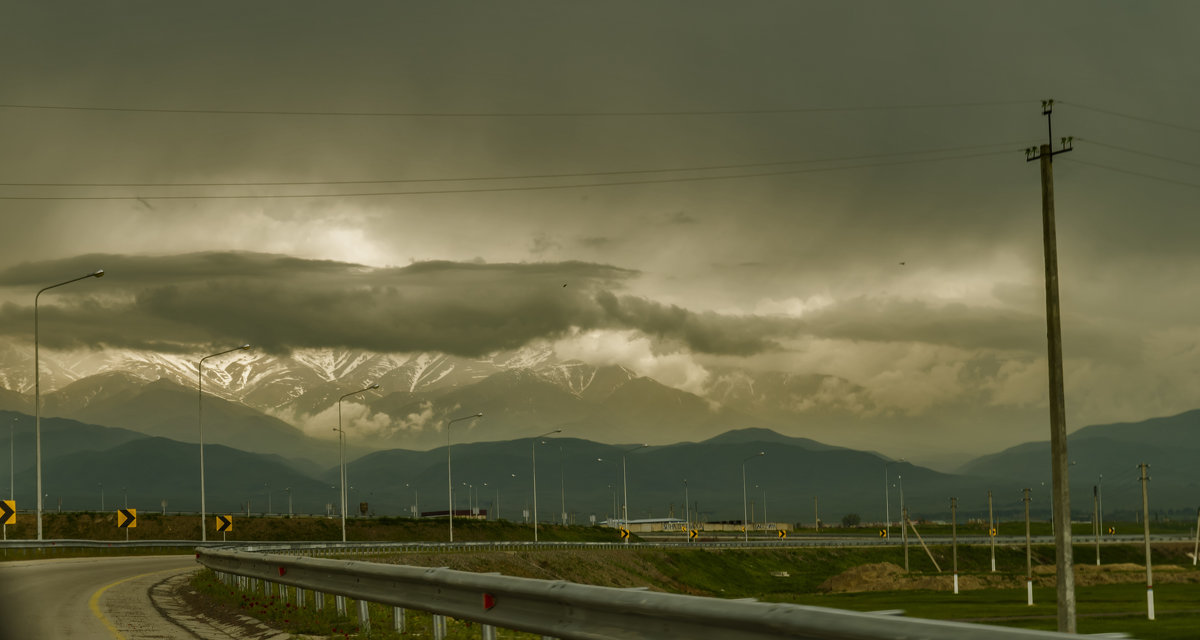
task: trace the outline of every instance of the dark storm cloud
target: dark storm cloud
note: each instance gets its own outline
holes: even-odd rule
[[[357,348],[383,352],[435,351],[472,356],[521,346],[537,339],[555,339],[574,329],[634,329],[668,345],[682,346],[694,353],[745,356],[780,350],[789,340],[804,336],[877,343],[909,342],[977,349],[1039,351],[1044,335],[1043,319],[1036,314],[955,304],[933,306],[925,302],[861,297],[797,317],[722,314],[660,303],[643,297],[615,293],[638,272],[608,265],[579,262],[494,264],[433,261],[380,269],[351,263],[247,252],[210,252],[169,256],[91,255],[15,266],[0,273],[0,285],[14,295],[106,268],[102,282],[88,280],[48,295],[40,303],[43,344],[58,348],[107,346],[172,351],[192,351],[199,345],[247,341],[274,353],[313,347]],[[15,336],[28,336],[32,314],[28,304],[9,302],[0,309],[0,330]],[[1095,346],[1105,341],[1093,332],[1076,331],[1077,343]]]
[[[533,340],[560,337],[573,328],[634,329],[700,353],[748,355],[779,348],[775,338],[794,335],[800,327],[794,320],[699,313],[633,296],[619,296],[612,292],[637,272],[612,266],[579,262],[512,264],[421,262],[403,267],[373,268],[353,264],[257,253],[213,252],[159,257],[98,255],[19,265],[0,273],[0,287],[29,289],[64,279],[62,274],[89,273],[102,264],[107,271],[105,281],[41,303],[47,346],[67,347],[100,345],[187,352],[199,344],[248,341],[271,352],[310,347],[342,347],[384,351],[436,351],[470,356],[519,347]],[[0,313],[6,332],[16,335],[28,333],[29,307],[8,303]]]
[[[684,343],[696,352],[724,355],[750,355],[780,348],[776,338],[796,334],[800,326],[793,320],[745,316],[729,316],[710,312],[698,313],[673,305],[666,305],[631,296],[619,297],[606,291],[598,294],[596,300],[609,318],[620,326],[635,328],[649,335]]]

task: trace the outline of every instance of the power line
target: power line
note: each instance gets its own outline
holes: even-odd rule
[[[1077,164],[1084,165],[1116,172],[1150,179],[1173,184],[1200,189],[1200,184],[1183,181],[1119,168],[1106,165],[1073,159],[1067,161]]]
[[[467,182],[474,181],[519,180],[626,175],[635,175],[740,169],[829,162],[847,162],[914,155],[937,154],[1000,148],[1013,148],[1022,145],[1019,141],[984,145],[978,145],[843,157],[687,167],[520,175],[423,178],[408,178],[369,180],[274,181],[268,182],[153,182],[131,183],[71,182],[3,182],[0,186],[9,187],[233,187],[351,185],[403,183]]]
[[[1132,120],[1176,129],[1196,133],[1200,133],[1200,128],[1177,124],[1163,121],[1114,111],[1080,104],[1066,101],[1059,101],[1059,105],[1068,105],[1081,109]]]
[[[440,118],[530,118],[547,117],[558,118],[581,117],[658,117],[691,116],[765,115],[931,109],[975,108],[1014,105],[1029,105],[1032,100],[984,102],[910,104],[846,107],[824,107],[724,110],[605,111],[483,112],[415,112],[393,111],[306,111],[137,107],[122,107],[2,103],[0,107],[7,109],[100,112],[174,114],[279,116]]]
[[[1097,146],[1108,148],[1128,153],[1194,167],[1200,167],[1200,162],[1193,162],[1150,153],[1128,148],[1104,143],[1089,139],[1080,138],[1076,137],[1075,140],[1080,141],[1084,141]]]
[[[699,176],[645,180],[635,180],[599,183],[586,183],[551,185],[534,185],[461,189],[437,189],[429,190],[304,194],[193,195],[177,195],[79,196],[0,196],[0,200],[86,200],[91,201],[114,200],[141,200],[272,199],[330,198],[484,193],[561,190],[569,189],[728,180],[801,174],[954,160],[970,159],[1018,152],[1016,149],[963,155],[921,159],[914,159],[833,167],[824,167],[720,176]]]

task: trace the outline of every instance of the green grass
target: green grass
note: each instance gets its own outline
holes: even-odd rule
[[[963,591],[957,596],[948,591],[900,591],[842,594],[796,594],[785,601],[792,603],[859,611],[870,611],[900,609],[909,617],[965,621],[1042,630],[1056,630],[1056,593],[1051,587],[1034,587],[1034,606],[1027,605],[1025,589],[1006,589]],[[1200,584],[1166,584],[1155,588],[1156,621],[1146,620],[1146,590],[1144,584],[1117,584],[1076,588],[1078,632],[1086,634],[1122,632],[1143,640],[1191,640],[1197,637],[1200,626]]]

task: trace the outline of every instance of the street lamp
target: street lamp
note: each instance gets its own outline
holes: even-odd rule
[[[288,496],[288,516],[290,519],[293,515],[292,502],[292,491],[291,487],[286,487],[285,490]]]
[[[105,271],[101,269],[92,273],[42,288],[36,293],[34,306],[35,320],[35,435],[37,494],[38,499],[37,510],[37,540],[41,541],[43,537],[42,517],[43,507],[40,424],[40,370],[39,337],[38,302],[41,294],[45,291],[91,277],[99,278],[104,275]]]
[[[447,444],[448,511],[449,521],[449,541],[453,543],[453,513],[454,509],[452,487],[450,427],[456,422],[480,417],[484,414],[478,413],[453,419],[447,422],[446,426]]]
[[[562,525],[566,526],[568,524],[567,519],[567,513],[565,507],[565,481],[564,462],[562,446],[559,446],[560,460],[560,493],[561,515]]]
[[[340,478],[341,486],[340,495],[341,517],[341,526],[342,542],[346,542],[346,530],[345,526],[346,510],[346,479],[344,445],[345,438],[342,423],[342,416],[341,403],[345,398],[368,391],[379,389],[379,384],[372,384],[365,388],[339,396],[338,403],[338,421],[340,472]]]
[[[650,446],[647,444],[642,444],[622,452],[622,482],[623,486],[622,525],[628,527],[628,498],[627,485],[626,462],[626,456],[632,452]],[[624,538],[625,543],[628,543],[628,537]]]
[[[747,506],[746,478],[745,469],[746,462],[754,458],[765,455],[765,451],[761,451],[745,458],[744,458],[741,464],[742,469],[743,491],[743,505],[744,509],[743,524],[744,542],[748,542],[748,522],[747,517],[748,513]]]
[[[100,511],[103,512],[105,511],[105,505],[104,494],[103,483],[101,482],[97,484],[99,484],[100,494],[101,507]]]
[[[537,503],[536,470],[536,446],[540,438],[561,432],[562,428],[559,428],[537,436],[532,440],[531,447],[533,496],[533,522],[534,526],[535,542],[538,542],[538,526]]]
[[[204,443],[202,421],[202,400],[203,396],[202,385],[203,378],[202,373],[205,360],[237,351],[251,349],[248,343],[241,346],[205,356],[199,360],[197,368],[198,394],[197,417],[200,458],[201,511],[201,525],[202,541],[206,541],[206,505],[205,482]]]

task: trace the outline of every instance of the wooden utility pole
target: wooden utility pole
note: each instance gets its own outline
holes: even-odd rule
[[[952,528],[952,545],[953,567],[953,588],[956,595],[959,593],[957,555],[957,535],[956,522],[957,499],[953,497],[951,498]]]
[[[1140,470],[1140,479],[1142,492],[1143,510],[1142,518],[1144,526],[1145,558],[1147,593],[1147,615],[1149,620],[1155,620],[1150,538],[1148,502],[1148,483],[1150,479],[1147,473],[1149,465],[1142,462],[1139,466]]]
[[[1059,296],[1052,163],[1053,155],[1071,151],[1071,138],[1063,138],[1061,150],[1052,151],[1052,116],[1053,100],[1046,100],[1042,102],[1048,129],[1048,142],[1036,149],[1026,149],[1027,161],[1040,160],[1047,321],[1049,397],[1051,430],[1053,508],[1056,550],[1057,594],[1057,630],[1066,633],[1076,633],[1076,610],[1070,516],[1068,465]]]

